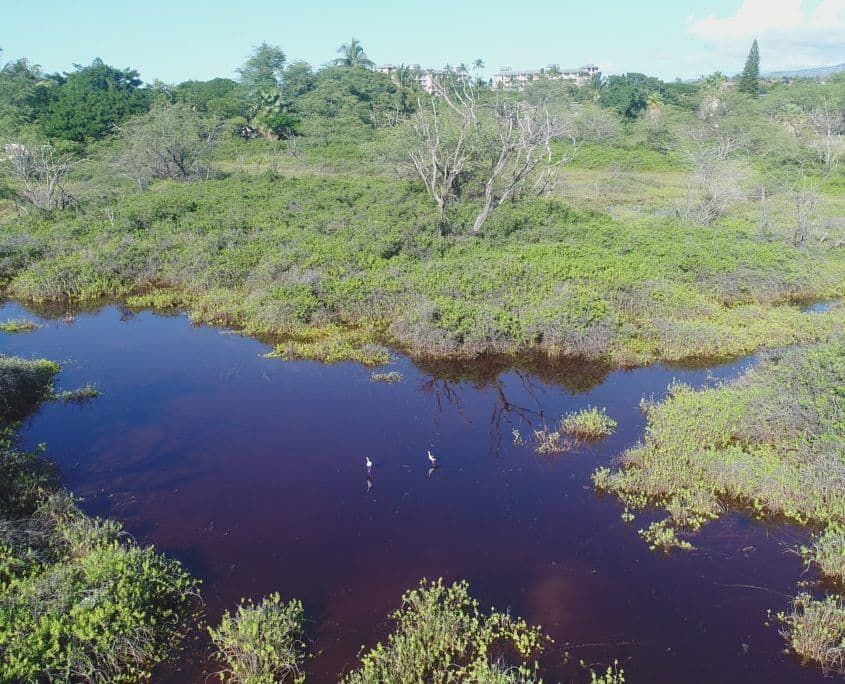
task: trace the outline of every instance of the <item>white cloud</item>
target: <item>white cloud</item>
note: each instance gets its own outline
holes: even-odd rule
[[[814,3],[803,0],[743,0],[735,14],[728,17],[691,18],[688,31],[715,49],[720,57],[733,60],[743,58],[753,38],[759,38],[764,70],[825,65],[845,62],[845,0],[821,0]]]

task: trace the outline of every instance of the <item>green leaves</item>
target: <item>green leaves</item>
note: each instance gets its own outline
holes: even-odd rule
[[[386,681],[395,684],[441,684],[465,682],[493,682],[508,684],[535,682],[538,667],[535,659],[551,640],[543,634],[539,627],[531,627],[523,620],[492,609],[489,613],[480,610],[478,602],[469,595],[468,583],[463,581],[447,585],[440,579],[434,582],[422,581],[418,588],[406,592],[402,598],[402,607],[390,616],[397,626],[386,640],[361,656],[360,666],[343,679],[343,684],[378,684]],[[493,661],[510,646],[525,661],[509,666]]]

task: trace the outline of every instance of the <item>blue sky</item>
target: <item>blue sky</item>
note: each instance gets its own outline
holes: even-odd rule
[[[99,56],[111,65],[136,67],[147,82],[157,78],[167,82],[232,75],[254,44],[264,41],[281,46],[289,56],[320,65],[331,59],[338,45],[354,35],[362,41],[370,57],[378,63],[418,63],[430,67],[484,59],[490,72],[502,66],[529,68],[555,63],[565,67],[594,62],[607,72],[641,71],[668,79],[692,77],[719,69],[730,74],[740,70],[752,38],[759,36],[764,70],[845,63],[845,0],[610,0],[576,1],[430,0],[418,3],[375,0],[366,2],[258,0],[240,3],[220,0],[149,0],[133,3],[110,0],[0,0],[0,43],[4,60],[26,56],[49,71],[66,70]]]

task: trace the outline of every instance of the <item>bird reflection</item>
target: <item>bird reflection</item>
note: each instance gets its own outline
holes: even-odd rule
[[[427,477],[429,480],[431,479],[433,474],[439,469],[439,465],[434,465],[428,470]]]
[[[369,469],[367,472],[366,482],[367,484],[367,492],[369,493],[373,486],[373,482],[372,473]]]

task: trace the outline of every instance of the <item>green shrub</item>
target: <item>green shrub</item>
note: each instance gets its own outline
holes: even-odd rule
[[[8,333],[14,333],[31,332],[40,327],[39,324],[29,320],[24,320],[10,319],[4,322],[0,322],[0,331]]]
[[[841,674],[845,672],[845,605],[840,598],[833,596],[817,599],[805,592],[796,597],[789,612],[778,614],[783,626],[783,633],[794,652],[803,658],[820,666],[825,673],[834,672]]]
[[[41,402],[46,400],[52,395],[53,378],[60,370],[58,364],[43,359],[31,361],[13,357],[0,356],[0,426],[7,425],[29,413]]]
[[[816,567],[825,578],[841,585],[845,584],[845,532],[840,526],[831,526],[815,539],[810,547],[803,547],[801,551],[806,564]]]
[[[466,581],[444,586],[443,581],[429,582],[423,580],[418,588],[406,592],[402,599],[402,607],[391,616],[397,626],[385,642],[362,654],[360,666],[343,678],[344,684],[380,684],[387,681],[396,684],[480,682],[533,682],[537,669],[536,661],[525,661],[509,666],[492,660],[506,647],[525,659],[534,658],[540,653],[546,640],[539,628],[528,626],[525,621],[494,610],[487,613],[481,611],[477,601],[470,597]]]
[[[85,517],[67,495],[54,495],[43,502],[30,519],[2,524],[0,566],[0,648],[4,655],[0,667],[1,681],[78,680],[97,682],[131,682],[148,677],[152,667],[166,658],[180,640],[195,584],[178,563],[124,539],[119,524]],[[24,525],[26,545],[18,544]]]
[[[305,644],[303,640],[303,626],[304,614],[302,604],[298,601],[282,602],[278,593],[273,593],[255,605],[250,601],[242,601],[234,614],[225,612],[218,628],[208,628],[217,653],[216,658],[223,668],[220,674],[222,680],[239,684],[271,684],[305,681],[301,671],[305,656]]]
[[[618,423],[608,416],[605,409],[601,409],[594,407],[589,407],[580,411],[570,413],[564,416],[561,421],[561,429],[565,433],[584,440],[597,440],[614,433]]]

